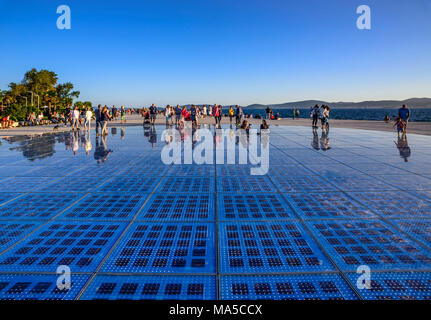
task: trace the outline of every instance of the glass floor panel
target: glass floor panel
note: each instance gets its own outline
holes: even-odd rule
[[[333,128],[324,137],[310,128],[271,126],[269,138],[258,137],[256,146],[252,139],[226,127],[224,145],[219,130],[206,126],[212,136],[211,153],[203,158],[203,134],[195,135],[190,128],[166,131],[166,126],[145,127],[129,126],[109,129],[109,136],[101,137],[90,131],[91,150],[82,148],[72,151],[70,147],[82,133],[60,132],[34,137],[6,138],[0,146],[0,299],[73,299],[192,300],[296,299],[347,300],[431,299],[431,145],[429,137],[411,134],[402,144],[395,143],[396,133]],[[58,269],[70,270],[70,287],[60,289]],[[173,132],[179,135],[172,139],[165,138]],[[364,279],[369,279],[368,286],[364,287]]]

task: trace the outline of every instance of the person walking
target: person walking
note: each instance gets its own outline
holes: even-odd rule
[[[75,106],[73,111],[72,114],[72,131],[77,130],[79,130],[79,128],[80,112],[77,106]]]
[[[102,111],[101,117],[102,131],[101,135],[104,136],[104,135],[108,135],[107,124],[108,122],[111,118],[110,114],[109,116],[109,111],[107,107],[105,106]]]
[[[153,103],[152,105],[149,109],[150,113],[150,120],[151,124],[153,124],[154,125],[156,120],[157,114],[157,108]]]
[[[405,128],[404,132],[408,131],[407,130],[408,122],[411,116],[410,110],[409,110],[405,104],[398,110],[399,118],[403,121]]]
[[[102,128],[101,118],[102,112],[102,108],[101,104],[99,104],[97,109],[94,111],[96,122],[96,136],[99,136],[99,127]]]

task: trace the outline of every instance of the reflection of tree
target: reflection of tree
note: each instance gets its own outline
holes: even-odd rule
[[[14,144],[17,142],[18,146],[9,149],[22,152],[24,157],[31,161],[38,159],[42,159],[53,156],[55,152],[56,135],[48,134],[46,135],[30,137],[15,137],[12,139],[8,139],[8,141]]]

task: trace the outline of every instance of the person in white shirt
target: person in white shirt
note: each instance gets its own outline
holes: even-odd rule
[[[72,114],[72,131],[76,129],[77,130],[79,130],[79,125],[80,113],[77,106],[75,106],[73,111]]]
[[[89,131],[91,127],[91,121],[93,114],[93,113],[90,108],[87,108],[87,110],[85,114],[84,130],[85,130]]]

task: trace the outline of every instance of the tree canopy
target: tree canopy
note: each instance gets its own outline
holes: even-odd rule
[[[73,99],[78,98],[81,92],[74,90],[74,85],[70,82],[58,83],[58,76],[55,72],[43,69],[39,71],[35,68],[33,68],[25,73],[23,80],[19,83],[11,82],[9,85],[9,90],[0,91],[0,104],[9,106],[13,104],[27,105],[31,104],[31,94],[35,97],[39,96],[40,105],[47,105],[50,110],[52,106],[63,107],[69,104],[73,104]],[[35,99],[32,104],[35,104],[37,100]]]

